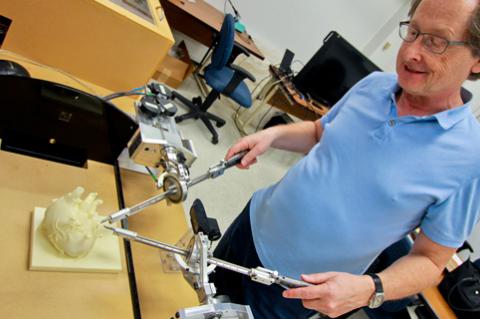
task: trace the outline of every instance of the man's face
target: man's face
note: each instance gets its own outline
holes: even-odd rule
[[[480,59],[473,56],[468,46],[449,46],[443,54],[437,54],[427,51],[422,45],[422,36],[420,35],[415,41],[410,43],[404,41],[398,53],[396,65],[400,87],[409,94],[428,97],[447,95],[457,92],[471,72],[480,72]],[[411,25],[421,32],[437,35],[452,41],[466,41],[468,21],[478,1],[474,0],[422,0],[411,20]]]

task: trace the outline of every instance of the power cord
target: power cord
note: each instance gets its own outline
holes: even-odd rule
[[[145,87],[141,87],[128,91],[120,92],[116,92],[109,95],[103,97],[104,100],[107,101],[118,98],[126,96],[139,95],[147,95],[147,93],[143,92],[139,92],[145,89],[143,88]]]
[[[296,59],[292,62],[292,67],[294,63],[297,63],[301,65],[303,69],[304,66],[305,68],[305,63],[300,60]],[[298,74],[298,71],[297,72]]]
[[[274,107],[272,106],[271,105],[261,118],[258,123],[256,129],[255,127],[255,132],[258,132],[259,128],[266,116],[271,110]]]
[[[269,108],[263,115],[260,119],[256,127],[255,132],[258,132],[260,126],[263,122],[268,113],[272,110],[273,106],[270,106]],[[298,72],[294,72],[291,74],[285,75],[280,77],[280,79],[276,81],[272,84],[272,86],[277,84],[290,77],[294,77]]]

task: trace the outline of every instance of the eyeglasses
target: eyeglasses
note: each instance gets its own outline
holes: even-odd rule
[[[420,31],[411,25],[409,21],[405,21],[399,23],[399,36],[405,41],[410,43],[415,41],[420,35],[423,36],[421,42],[424,48],[430,52],[436,54],[441,54],[445,52],[449,45],[469,45],[469,42],[457,41],[451,41],[443,37],[427,33],[420,32]]]

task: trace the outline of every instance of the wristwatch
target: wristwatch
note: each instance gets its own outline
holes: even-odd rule
[[[373,279],[375,287],[375,290],[369,301],[368,307],[372,309],[380,307],[383,304],[384,300],[384,292],[382,283],[380,278],[377,274],[371,273],[365,273]]]

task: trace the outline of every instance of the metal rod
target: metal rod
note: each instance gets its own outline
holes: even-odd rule
[[[151,246],[164,250],[172,252],[179,255],[188,256],[190,251],[179,248],[178,247],[161,242],[141,236],[140,236],[135,232],[127,229],[114,227],[108,225],[104,225],[104,227],[112,231],[117,235],[126,239],[135,241]]]
[[[169,196],[174,194],[178,191],[174,188],[170,188],[165,192],[154,196],[146,200],[131,207],[130,208],[130,212],[129,216],[133,215],[139,211],[144,209],[160,201],[165,199]]]
[[[241,266],[213,257],[209,257],[208,259],[209,263],[213,264],[219,267],[229,270],[245,275],[249,276],[251,271],[250,269],[245,267]]]
[[[131,216],[152,205],[166,198],[171,195],[175,194],[178,191],[173,187],[164,192],[154,196],[148,199],[129,208],[124,208],[112,214],[107,216],[101,220],[101,223],[105,223],[108,222],[113,223],[117,221],[122,220],[126,217]]]
[[[106,225],[103,226],[110,230],[111,230],[118,235],[126,239],[131,240],[180,255],[187,257],[190,255],[190,251],[178,247],[137,235],[137,233],[126,229],[113,227]],[[254,281],[255,274],[258,274],[259,270],[247,268],[239,265],[237,265],[211,256],[207,258],[207,263],[238,273],[251,277]],[[303,287],[311,286],[312,284],[291,278],[285,276],[279,275],[275,272],[271,273],[272,279],[272,283],[274,282],[286,288]]]
[[[101,222],[102,223],[108,222],[113,223],[135,214],[150,206],[155,204],[175,194],[179,191],[174,184],[168,190],[160,194],[154,196],[146,200],[131,207],[123,209],[105,217]],[[246,150],[233,155],[229,160],[223,160],[219,163],[213,166],[204,174],[191,180],[187,184],[187,189],[207,179],[212,178],[212,179],[222,175],[225,170],[238,164],[247,152]]]
[[[171,245],[153,240],[141,236],[137,236],[134,240],[141,243],[158,248],[177,254],[184,256],[188,256],[189,252],[186,250],[181,249],[172,245]]]
[[[211,174],[207,173],[193,179],[188,182],[187,186],[190,187],[195,185],[209,178]]]

